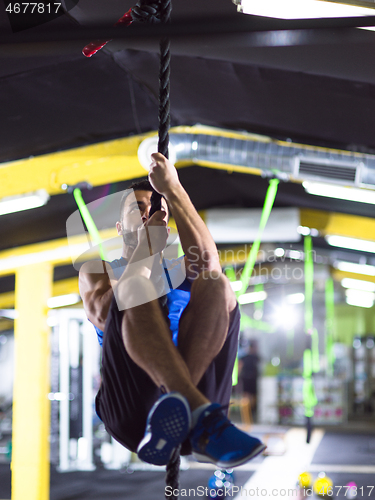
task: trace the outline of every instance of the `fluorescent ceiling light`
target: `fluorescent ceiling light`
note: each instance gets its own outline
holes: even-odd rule
[[[0,317],[14,320],[14,319],[18,318],[18,311],[17,311],[14,309],[0,309]]]
[[[252,292],[244,294],[238,297],[238,301],[241,305],[258,302],[259,301],[263,301],[267,298],[267,294],[264,290],[259,292]]]
[[[333,264],[335,268],[342,271],[351,273],[362,274],[370,276],[375,276],[375,266],[360,264],[353,263],[344,261],[337,261]]]
[[[283,305],[283,306],[275,308],[271,320],[272,324],[277,328],[286,330],[290,330],[294,328],[298,320],[298,316],[295,309],[293,305],[289,305],[287,306]]]
[[[305,295],[302,293],[296,293],[294,294],[290,294],[286,296],[286,299],[287,303],[292,304],[299,304],[304,302],[305,300]]]
[[[67,306],[72,305],[78,303],[81,299],[79,295],[77,294],[69,294],[65,295],[62,295],[54,297],[51,297],[47,302],[47,306],[50,308],[54,308]]]
[[[234,3],[238,5],[237,10],[246,14],[285,19],[298,19],[321,18],[344,17],[353,17],[370,15],[374,15],[374,10],[371,8],[366,8],[358,6],[329,2],[318,0],[233,0]]]
[[[300,234],[304,236],[310,235],[314,237],[320,236],[319,235],[319,231],[318,230],[314,228],[310,228],[305,226],[298,226],[297,231]]]
[[[312,182],[308,181],[304,181],[302,184],[306,191],[310,194],[327,197],[338,199],[341,199],[363,203],[375,204],[375,191],[366,189],[353,188],[347,187],[331,184]],[[375,15],[375,9],[374,12]]]
[[[350,278],[343,278],[341,281],[341,285],[345,288],[347,288],[364,291],[371,292],[375,292],[375,283],[367,281],[354,279]]]
[[[328,244],[332,246],[367,252],[375,253],[375,242],[371,241],[354,238],[347,237],[335,235],[327,235],[325,238]]]
[[[277,257],[283,257],[285,253],[285,250],[282,248],[276,248],[274,252],[274,255]]]
[[[373,307],[374,303],[373,301],[365,302],[357,298],[351,298],[347,297],[346,299],[346,303],[349,305],[360,307],[370,308]]]
[[[4,215],[34,208],[40,207],[46,204],[50,197],[48,193],[42,189],[31,193],[9,197],[2,198],[0,201],[0,215]]]
[[[352,289],[348,289],[346,292],[346,301],[349,305],[353,305],[368,308],[373,307],[375,298],[375,293],[368,292],[364,291],[360,291]]]
[[[298,226],[297,231],[300,234],[305,236],[310,235],[310,228],[305,226]]]
[[[299,260],[303,260],[304,256],[303,252],[302,252],[295,250],[287,250],[286,252],[286,256],[292,259]]]

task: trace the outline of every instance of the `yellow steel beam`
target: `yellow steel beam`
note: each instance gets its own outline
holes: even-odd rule
[[[0,332],[2,332],[15,329],[14,328],[14,324],[13,320],[1,318],[0,321]]]
[[[0,198],[26,193],[40,189],[44,189],[51,195],[63,193],[62,185],[74,185],[80,182],[87,182],[94,186],[117,182],[148,175],[139,162],[137,154],[139,145],[145,138],[156,135],[155,130],[150,133],[108,141],[96,144],[5,163],[0,165]],[[261,141],[269,141],[270,139],[251,134],[242,133],[202,126],[187,127],[187,126],[171,128],[170,133],[187,133],[192,134],[203,133],[212,135],[243,139],[255,139]],[[229,170],[234,170],[231,165]]]
[[[358,280],[367,281],[375,283],[375,276],[363,275],[364,274],[351,273],[333,269],[331,273],[334,280],[339,281],[340,281],[345,278],[349,278]]]
[[[14,308],[15,298],[15,293],[13,292],[5,292],[7,293],[0,294],[0,309],[5,309]]]
[[[300,215],[301,225],[317,229],[324,235],[329,235],[331,234],[375,241],[375,219],[370,217],[366,217],[339,213],[308,209],[301,208],[300,211]]]
[[[47,300],[51,294],[51,286],[53,278],[53,266],[49,263],[40,263],[18,269],[16,276],[16,308],[19,314],[15,322],[15,371],[13,396],[12,471],[12,500],[49,500],[49,446],[50,406],[48,396],[50,389],[50,370],[49,329],[47,325]]]
[[[143,176],[147,174],[138,161],[137,152],[138,146],[145,136],[135,136],[129,138],[121,139],[69,150],[1,164],[0,172],[0,198],[20,194],[26,193],[40,189],[44,189],[51,195],[63,193],[62,184],[74,185],[80,182],[87,182],[95,186]]]
[[[79,294],[78,277],[74,277],[67,279],[58,281],[53,283],[52,290],[52,297],[63,295],[76,293]],[[6,309],[13,308],[15,303],[15,292],[8,292],[6,293],[0,294],[0,309]]]
[[[139,145],[145,138],[156,135],[155,130],[145,134],[103,142],[96,144],[5,163],[0,165],[0,198],[26,193],[40,189],[44,189],[52,195],[64,192],[62,185],[74,185],[80,182],[87,182],[95,186],[146,176],[147,173],[140,164],[137,155]],[[293,147],[300,146],[306,149],[337,152],[353,157],[356,153],[325,148],[321,148],[275,140],[269,137],[199,125],[195,126],[181,126],[170,129],[170,133],[201,134],[262,142],[271,142],[284,147]],[[206,167],[259,175],[261,171],[257,169],[205,161],[200,161],[196,164]],[[176,168],[184,167],[187,162],[180,162]]]
[[[63,238],[35,244],[27,245],[13,249],[0,252],[0,275],[14,274],[19,267],[26,266],[42,262],[49,262],[54,265],[72,263],[72,257],[77,258],[87,249],[89,238],[87,235],[78,235],[69,238],[69,245],[67,238]],[[114,228],[100,231],[102,240],[109,240],[118,237],[117,230]],[[93,251],[92,255],[96,255],[98,251]],[[85,257],[89,257],[89,254],[85,254]]]

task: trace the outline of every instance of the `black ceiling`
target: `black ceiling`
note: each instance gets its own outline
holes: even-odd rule
[[[373,62],[375,33],[351,28],[328,28],[295,30],[280,30],[280,23],[261,19],[259,26],[277,27],[277,31],[244,32],[244,23],[250,22],[250,17],[238,13],[230,0],[173,0],[173,24],[186,27],[186,35],[172,36],[171,89],[171,108],[172,126],[201,124],[268,135],[303,143],[368,152],[375,152],[375,66]],[[58,33],[75,33],[84,26],[111,27],[118,18],[134,4],[128,0],[79,0],[76,7],[57,19],[44,25],[13,33],[0,0],[0,162],[67,149],[157,129],[158,60],[156,39],[136,36],[114,40],[89,60],[80,53],[90,39],[53,42],[30,43],[42,39],[43,32],[56,41]],[[180,170],[180,178],[198,209],[221,206],[261,207],[263,203],[268,181],[259,177],[191,166]],[[47,207],[0,217],[1,249],[65,236],[65,219],[76,209],[72,195],[62,194],[51,198]],[[373,217],[373,206],[341,201],[331,201],[306,194],[300,185],[281,183],[275,206],[292,206],[309,207]],[[101,194],[99,187],[84,193],[86,202]],[[112,189],[123,189],[129,183],[122,183]],[[230,26],[230,33],[224,33],[225,22]],[[17,45],[25,35],[29,42]],[[202,33],[202,24],[206,23],[207,33]],[[199,34],[194,34],[194,23],[199,29]],[[232,30],[238,22],[239,33]]]

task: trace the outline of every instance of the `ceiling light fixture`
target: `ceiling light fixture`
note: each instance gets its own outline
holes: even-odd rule
[[[267,297],[267,293],[265,291],[262,291],[258,292],[254,292],[246,293],[238,297],[238,301],[241,305],[253,303],[260,301],[264,301]]]
[[[310,194],[320,196],[364,203],[375,204],[375,191],[366,189],[354,188],[325,183],[321,183],[305,181],[302,184],[306,191]]]
[[[248,14],[283,19],[301,19],[324,18],[349,17],[358,17],[370,15],[374,15],[374,9],[329,1],[319,0],[283,0],[282,2],[279,0],[232,0],[237,6],[237,11]]]
[[[374,304],[375,297],[375,293],[364,291],[360,291],[353,289],[346,289],[346,302],[350,305],[358,306],[360,307],[371,308]]]
[[[357,250],[363,252],[375,253],[375,242],[373,241],[359,239],[336,235],[327,235],[325,238],[329,245],[353,250]]]
[[[375,266],[370,265],[360,264],[344,261],[337,261],[333,263],[333,265],[338,270],[351,273],[360,274],[371,276],[375,276]]]
[[[283,248],[279,247],[274,250],[274,255],[277,257],[283,257],[285,254],[285,250]]]
[[[342,278],[341,283],[342,287],[347,288],[363,291],[370,292],[375,292],[375,283],[373,282],[348,278]]]
[[[50,308],[55,308],[67,306],[75,304],[81,301],[80,295],[76,294],[65,294],[67,295],[63,295],[52,297],[47,301],[47,306]]]
[[[41,189],[37,191],[21,195],[13,196],[9,197],[5,197],[0,200],[0,215],[3,215],[13,213],[30,209],[40,207],[46,204],[50,197],[46,190]]]
[[[288,304],[300,304],[304,302],[305,301],[305,297],[304,293],[293,293],[295,294],[290,294],[286,296],[286,300]]]

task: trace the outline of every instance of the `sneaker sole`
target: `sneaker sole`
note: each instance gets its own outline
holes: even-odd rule
[[[193,453],[194,458],[199,462],[207,463],[211,463],[216,465],[221,468],[230,468],[242,465],[243,464],[254,458],[265,450],[268,447],[262,443],[256,447],[251,453],[251,454],[241,458],[235,461],[217,461],[213,458],[208,455],[205,455],[194,452]]]
[[[190,428],[190,416],[184,402],[176,398],[173,404],[173,406],[169,404],[165,405],[161,404],[155,408],[154,412],[150,416],[149,425],[152,431],[146,434],[138,446],[138,457],[145,462],[155,465],[166,465],[170,458],[174,449],[188,436]]]

